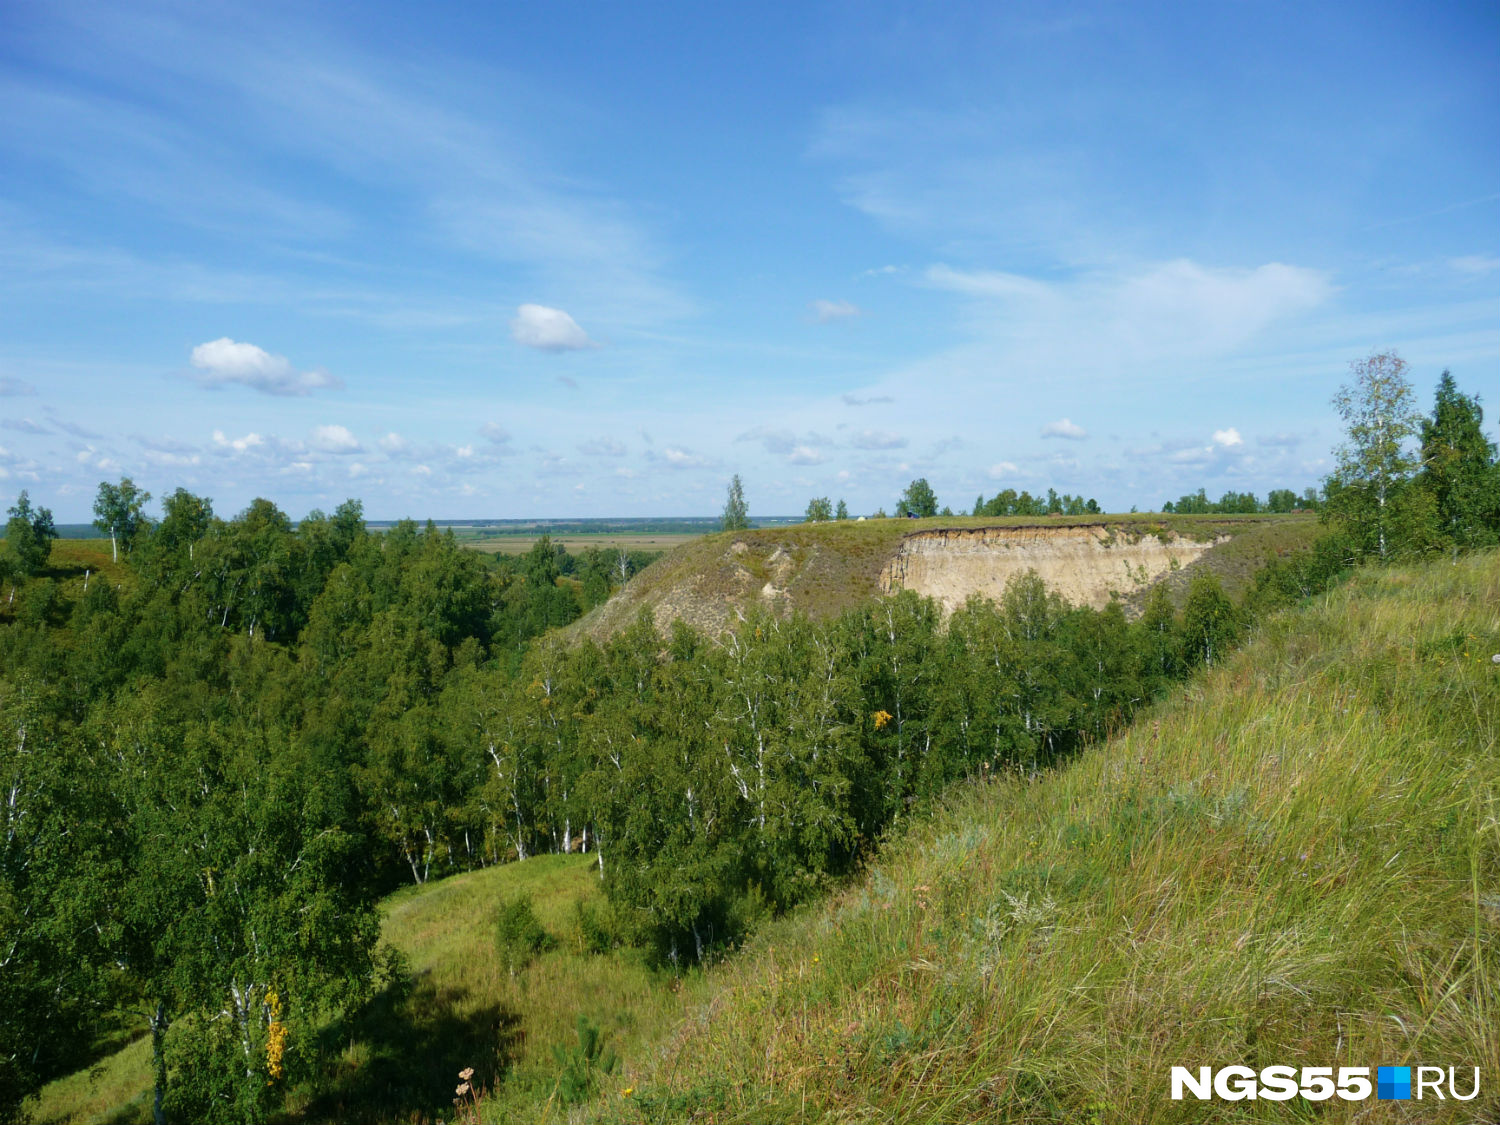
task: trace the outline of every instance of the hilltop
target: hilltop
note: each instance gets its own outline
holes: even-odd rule
[[[1188,516],[1134,514],[1078,517],[951,517],[822,522],[711,534],[677,548],[643,572],[621,592],[571,627],[573,634],[601,639],[632,623],[644,607],[662,630],[678,619],[714,635],[756,603],[786,615],[799,611],[819,620],[901,587],[935,597],[950,611],[972,593],[998,598],[1011,576],[1034,568],[1048,585],[1076,604],[1102,605],[1115,595],[1134,608],[1152,584],[1166,580],[1179,603],[1194,572],[1204,568],[1217,574],[1229,594],[1236,597],[1264,562],[1307,548],[1319,530],[1314,516]]]

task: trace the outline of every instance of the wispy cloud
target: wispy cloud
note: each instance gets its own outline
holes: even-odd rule
[[[0,397],[13,397],[34,396],[37,392],[35,386],[22,380],[12,377],[0,377]]]
[[[811,302],[809,306],[813,319],[818,323],[825,324],[857,317],[862,315],[862,309],[847,300],[835,300],[819,299]]]
[[[867,429],[858,432],[851,437],[850,443],[854,448],[864,450],[888,450],[906,447],[908,443],[906,438],[891,432]]]

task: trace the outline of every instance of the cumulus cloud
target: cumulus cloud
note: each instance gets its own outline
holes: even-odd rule
[[[215,429],[212,434],[213,443],[221,449],[238,453],[244,453],[252,449],[265,445],[265,439],[255,432],[251,432],[239,438],[228,438],[223,431]]]
[[[788,456],[789,463],[796,465],[814,465],[821,464],[827,459],[821,452],[807,445],[798,445],[791,450]]]
[[[37,394],[35,386],[19,379],[11,377],[0,377],[0,397],[14,397],[33,396]]]
[[[888,395],[860,396],[851,393],[842,394],[842,401],[849,406],[861,406],[894,403],[894,397]]]
[[[1008,461],[1000,461],[989,467],[988,474],[992,479],[1000,479],[1019,475],[1019,469],[1017,465]]]
[[[201,386],[215,388],[230,384],[240,384],[266,394],[281,396],[304,396],[320,389],[342,389],[342,381],[320,369],[299,371],[283,356],[271,354],[252,344],[221,337],[193,348],[190,361],[197,372],[192,376]]]
[[[399,457],[410,453],[410,444],[403,436],[391,430],[376,442],[381,450],[392,457]]]
[[[902,448],[908,444],[907,439],[896,434],[885,431],[867,429],[859,432],[850,439],[850,444],[855,448],[865,450],[886,450]]]
[[[520,305],[510,325],[513,339],[522,345],[545,351],[558,352],[581,350],[597,347],[575,320],[563,310],[530,303]]]
[[[310,444],[312,448],[322,452],[342,455],[362,452],[361,445],[351,432],[343,425],[330,424],[317,426],[314,430]]]
[[[1042,438],[1053,438],[1069,440],[1084,440],[1087,436],[1086,431],[1080,426],[1074,423],[1069,418],[1065,417],[1056,421],[1046,424],[1042,429],[1041,434]]]
[[[1229,448],[1242,445],[1243,439],[1236,428],[1230,427],[1225,429],[1215,431],[1212,436],[1215,443],[1221,447]]]
[[[852,303],[846,300],[833,301],[824,299],[819,299],[811,302],[809,306],[816,323],[825,324],[862,315],[862,310]]]

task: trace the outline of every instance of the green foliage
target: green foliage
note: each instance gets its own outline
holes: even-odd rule
[[[8,510],[5,551],[0,563],[16,575],[26,577],[37,575],[46,567],[51,550],[52,541],[58,537],[51,511],[44,507],[32,508],[27,490],[22,490],[15,505]]]
[[[834,516],[835,520],[849,520],[849,513],[847,505],[843,498],[839,498]]]
[[[1449,371],[1444,371],[1439,381],[1433,415],[1420,421],[1421,459],[1420,487],[1432,498],[1434,520],[1441,534],[1456,547],[1468,548],[1489,545],[1500,540],[1500,467],[1496,461],[1496,447],[1483,432],[1483,412],[1476,397],[1462,395]]]
[[[116,485],[101,481],[93,506],[95,516],[94,525],[110,537],[114,559],[118,559],[119,544],[123,541],[127,555],[136,539],[148,527],[143,512],[144,505],[151,499],[150,493],[137,488],[129,477],[125,477]]]
[[[749,526],[748,510],[744,495],[743,486],[739,475],[735,474],[728,485],[726,501],[719,528],[724,531],[746,530]]]
[[[576,1045],[569,1048],[561,1046],[554,1047],[554,1056],[559,1069],[556,1087],[559,1100],[565,1105],[577,1104],[594,1096],[602,1079],[614,1073],[620,1061],[614,1052],[605,1045],[605,1038],[598,1026],[581,1013],[576,1022]]]
[[[1415,530],[1411,503],[1415,498],[1408,487],[1415,462],[1407,448],[1406,441],[1418,431],[1419,419],[1405,362],[1395,352],[1375,353],[1350,365],[1354,381],[1341,387],[1332,402],[1345,424],[1346,441],[1337,451],[1337,466],[1327,482],[1327,513],[1350,533],[1363,537],[1366,549],[1385,561],[1397,547],[1406,544]]]
[[[1213,667],[1217,659],[1221,661],[1240,633],[1240,621],[1234,605],[1224,593],[1216,577],[1209,572],[1195,575],[1190,586],[1182,626],[1183,660],[1189,666],[1200,663]]]
[[[495,934],[496,950],[501,962],[512,977],[522,972],[535,957],[551,946],[552,940],[538,919],[529,896],[521,896],[501,904],[496,913]]]
[[[1050,514],[1077,516],[1100,513],[1100,508],[1096,500],[1068,494],[1058,494],[1055,489],[1049,488],[1046,498],[1035,498],[1027,490],[1019,492],[1008,488],[1001,491],[987,502],[981,494],[976,500],[972,515],[993,517],[1012,516],[1042,516]]]
[[[1163,513],[1188,514],[1244,514],[1269,513],[1284,514],[1299,510],[1317,510],[1321,503],[1316,489],[1308,488],[1300,500],[1292,489],[1272,489],[1263,504],[1252,492],[1240,493],[1229,489],[1216,501],[1210,499],[1201,487],[1196,493],[1183,495],[1176,501],[1167,501],[1162,508]]]
[[[911,516],[919,518],[933,517],[938,513],[938,499],[925,478],[919,478],[911,482],[899,500],[896,509],[896,517],[901,518]]]
[[[832,505],[828,497],[816,497],[809,501],[804,518],[805,522],[815,523],[828,521],[834,518]],[[847,518],[847,510],[844,517]]]

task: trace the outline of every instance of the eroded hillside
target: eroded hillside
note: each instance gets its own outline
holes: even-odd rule
[[[1165,574],[1181,569],[1232,537],[1225,534],[1197,540],[1166,529],[1154,534],[1138,530],[1096,525],[1068,527],[1007,527],[945,528],[906,535],[879,577],[882,592],[906,589],[937,599],[949,613],[974,594],[999,599],[1010,579],[1034,569],[1047,585],[1073,604],[1101,608],[1113,598],[1123,599],[1144,590]]]
[[[904,588],[935,598],[949,611],[973,594],[998,598],[1011,577],[1033,569],[1053,588],[1073,603],[1101,606],[1116,597],[1133,606],[1156,581],[1169,580],[1175,591],[1196,567],[1213,568],[1233,593],[1265,559],[1307,547],[1317,532],[1316,520],[1306,517],[1129,517],[1019,519],[947,518],[918,521],[894,520],[808,524],[711,535],[677,549],[572,628],[598,639],[626,626],[645,608],[662,630],[678,619],[715,634],[757,605],[784,615],[798,610],[817,618],[834,615],[859,602]]]

